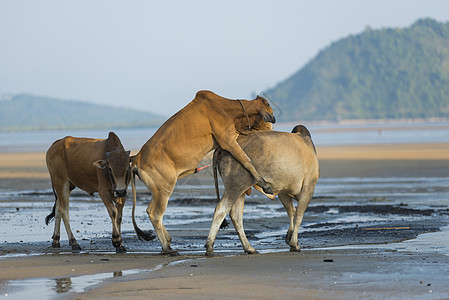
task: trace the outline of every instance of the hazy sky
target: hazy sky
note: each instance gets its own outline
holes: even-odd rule
[[[292,74],[309,61],[321,50],[340,38],[360,33],[369,25],[374,29],[389,27],[408,27],[419,18],[428,17],[445,22],[449,20],[449,1],[423,0],[384,0],[268,1],[168,1],[143,1],[79,0],[75,1],[45,0],[14,1],[0,0],[0,94],[23,92],[66,99],[76,99],[105,104],[135,108],[167,115],[171,115],[192,100],[197,90],[208,89],[228,98],[245,98],[274,86]]]

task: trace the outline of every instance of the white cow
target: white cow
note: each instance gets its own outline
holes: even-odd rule
[[[254,132],[238,138],[238,142],[243,150],[250,158],[252,163],[259,172],[271,185],[273,193],[278,195],[286,210],[290,220],[290,225],[285,240],[290,247],[290,251],[300,251],[298,244],[298,232],[304,213],[312,198],[319,175],[319,166],[315,148],[309,132],[306,127],[299,125],[293,129],[292,133],[271,131]],[[249,243],[244,231],[242,223],[245,192],[253,186],[257,189],[262,190],[256,185],[256,181],[251,175],[229,152],[218,148],[214,154],[214,175],[218,196],[218,189],[216,169],[220,172],[225,188],[224,193],[215,210],[212,225],[206,243],[206,255],[212,256],[214,242],[221,223],[229,212],[234,226],[237,231],[245,252],[251,254],[257,252]],[[292,198],[297,199],[298,203],[296,210],[293,204]]]

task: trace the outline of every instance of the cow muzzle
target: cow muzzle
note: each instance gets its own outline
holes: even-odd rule
[[[118,198],[125,197],[127,193],[127,190],[125,189],[121,189],[123,190],[115,190],[114,195],[114,196]]]
[[[273,123],[273,125],[276,121],[276,120],[273,114],[267,113],[263,113],[262,115],[263,121]]]

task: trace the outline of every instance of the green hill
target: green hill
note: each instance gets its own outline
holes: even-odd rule
[[[52,98],[35,96],[26,94],[14,95],[10,100],[0,100],[0,131],[15,130],[69,129],[111,128],[133,127],[158,126],[164,121],[165,117],[149,113],[123,108],[118,108],[94,104],[78,101],[65,101]]]
[[[421,19],[408,28],[400,28],[375,30],[367,29],[363,33],[345,38],[333,43],[293,75],[266,92],[281,109],[279,119],[284,121],[301,120],[375,119],[392,118],[414,118],[449,117],[449,23],[442,23],[429,19]]]

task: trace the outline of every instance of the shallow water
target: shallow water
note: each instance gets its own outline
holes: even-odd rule
[[[449,222],[449,178],[341,178],[337,179],[320,179],[317,185],[315,195],[305,215],[300,230],[300,236],[306,237],[302,244],[307,248],[307,236],[324,231],[341,230],[397,223],[413,225],[431,222],[435,217],[442,222]],[[40,191],[0,191],[0,249],[9,250],[8,244],[25,245],[35,243],[47,246],[40,250],[38,246],[33,252],[47,252],[51,241],[54,223],[47,226],[44,222],[45,217],[49,214],[54,203],[54,199],[50,189]],[[208,183],[191,182],[177,185],[164,216],[164,224],[173,236],[173,244],[175,248],[185,251],[204,251],[203,247],[211,222],[216,203],[213,186]],[[250,241],[256,249],[277,251],[285,249],[286,245],[282,241],[288,226],[288,219],[285,211],[279,200],[272,201],[255,191],[247,198],[244,216],[245,230],[251,237]],[[81,191],[75,190],[70,203],[70,222],[74,233],[80,245],[88,251],[113,251],[110,241],[112,225],[106,210],[98,196],[92,197]],[[144,243],[137,240],[131,220],[132,199],[128,198],[125,208],[122,229],[124,242],[130,251],[140,251],[158,252],[160,248],[158,241]],[[136,209],[136,221],[142,229],[153,229],[145,211],[151,197],[141,186],[138,191],[139,198]],[[240,243],[231,224],[231,228],[220,232],[217,241],[217,251],[226,250],[228,244],[232,244],[232,251],[239,251]],[[61,232],[61,251],[67,249],[67,238],[62,225]],[[412,211],[398,214],[387,210],[399,209]],[[315,239],[310,247],[320,246],[320,241]],[[196,186],[194,192],[190,191],[192,186]]]
[[[142,272],[142,270],[126,270],[110,273],[102,273],[96,274],[53,279],[43,278],[19,280],[11,281],[8,285],[9,294],[5,292],[4,297],[12,297],[16,299],[48,299],[52,297],[69,292],[77,293],[84,292],[87,287],[98,284],[107,279],[110,278],[122,276],[126,276]]]
[[[375,245],[373,248],[373,245],[350,245],[330,247],[326,247],[325,249],[374,249],[386,249],[396,251],[401,251],[423,253],[437,253],[449,256],[449,226],[445,226],[439,229],[442,231],[427,233],[423,233],[415,238],[395,243],[383,244]]]
[[[160,269],[165,266],[161,264],[151,269],[144,270],[140,269],[121,270],[110,273],[110,272],[87,275],[76,276],[52,279],[46,278],[39,278],[20,280],[13,280],[8,283],[8,292],[0,296],[0,298],[5,297],[14,297],[14,299],[27,299],[31,298],[36,299],[46,299],[55,298],[69,292],[72,293],[80,293],[85,291],[90,287],[101,283],[106,280],[118,277],[127,276],[149,272],[152,272]]]
[[[412,143],[436,143],[449,142],[449,122],[429,122],[425,123],[369,124],[345,125],[338,124],[318,125],[311,124],[307,126],[312,134],[314,142],[317,146],[338,145],[385,144]],[[100,138],[107,138],[109,131],[114,131],[120,138],[125,148],[130,149],[138,149],[156,132],[157,128],[130,128],[128,129],[106,129],[72,130],[27,131],[17,132],[0,132],[0,152],[25,152],[46,151],[55,140],[68,136]],[[274,129],[280,131],[290,132],[294,125],[274,124]]]

